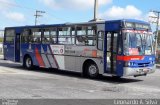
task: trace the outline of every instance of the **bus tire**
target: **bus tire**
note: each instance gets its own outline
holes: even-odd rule
[[[30,56],[26,56],[23,61],[23,67],[29,70],[33,69],[33,62]]]
[[[94,63],[89,63],[86,67],[87,75],[89,78],[93,78],[93,79],[98,77],[99,75],[99,70],[96,64]]]

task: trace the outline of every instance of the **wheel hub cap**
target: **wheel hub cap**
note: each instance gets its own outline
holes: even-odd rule
[[[93,75],[97,73],[97,68],[93,65],[89,67],[89,70],[90,74],[94,74]]]
[[[26,63],[26,65],[28,68],[31,67],[31,59],[29,58],[27,58]]]

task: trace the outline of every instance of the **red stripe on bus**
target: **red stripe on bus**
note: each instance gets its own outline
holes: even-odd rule
[[[39,67],[45,67],[44,61],[43,60],[38,50],[38,48],[35,48],[35,55],[39,65],[41,66]]]
[[[134,60],[143,60],[144,58],[144,56],[117,56],[117,60],[127,61]]]

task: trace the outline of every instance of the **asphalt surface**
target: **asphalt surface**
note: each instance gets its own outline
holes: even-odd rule
[[[52,69],[38,69],[38,68],[34,70],[26,70],[22,68],[21,64],[13,63],[9,61],[0,60],[0,99],[4,98],[13,99],[125,99],[160,99],[160,71],[159,67],[154,74],[146,75],[148,76],[138,77],[130,77],[119,79],[115,79],[111,77],[102,77],[98,79],[94,80],[81,77],[81,75],[76,73],[59,71]]]

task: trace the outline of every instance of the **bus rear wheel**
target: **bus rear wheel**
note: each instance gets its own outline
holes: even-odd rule
[[[91,78],[97,78],[99,75],[99,71],[97,65],[95,63],[92,63],[88,64],[86,68],[87,70],[86,69],[88,77]]]
[[[33,69],[33,62],[30,56],[26,56],[24,59],[23,63],[23,67],[29,70]]]

